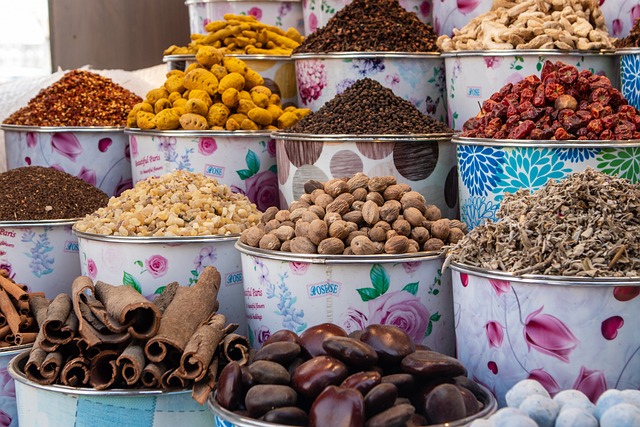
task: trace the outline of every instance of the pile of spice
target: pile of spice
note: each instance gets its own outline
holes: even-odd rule
[[[245,195],[233,193],[228,186],[219,184],[217,180],[203,175],[180,170],[156,178],[152,177],[138,183],[131,189],[124,191],[120,196],[109,199],[108,205],[99,209],[76,223],[74,229],[81,232],[105,235],[124,236],[184,236],[237,234],[259,222],[261,214]]]
[[[297,124],[283,131],[284,132],[310,134],[392,135],[454,133],[445,124],[430,117],[421,112],[410,102],[395,95],[392,90],[369,78],[365,78],[357,81],[342,93],[337,95],[322,106],[318,111],[314,112],[300,120]]]
[[[483,103],[481,113],[465,122],[461,136],[469,137],[503,139],[562,140],[627,140],[640,138],[640,116],[635,108],[629,105],[619,90],[613,87],[610,80],[606,76],[594,75],[588,70],[579,71],[576,67],[559,62],[553,63],[546,61],[542,69],[540,77],[531,74],[516,84],[508,83]]]
[[[574,173],[559,182],[551,180],[542,188],[532,193],[527,190],[520,190],[513,194],[506,194],[497,214],[499,218],[495,223],[489,221],[475,228],[449,251],[448,260],[485,269],[504,271],[519,275],[527,274],[565,276],[610,277],[640,277],[640,186],[625,179],[610,176],[589,168],[583,172]]]
[[[67,73],[59,80],[41,91],[24,107],[10,115],[3,123],[13,125],[53,127],[82,127],[95,126],[100,127],[125,126],[128,113],[135,104],[143,101],[140,97],[103,76],[84,70],[74,70]]]
[[[333,16],[324,27],[320,28],[305,38],[301,45],[294,50],[294,54],[300,53],[363,52],[437,52],[436,40],[437,36],[430,25],[423,23],[414,12],[409,12],[400,5],[397,0],[354,0]]]
[[[0,197],[2,201],[0,205],[0,221],[22,221],[68,219],[80,218],[107,204],[109,198],[104,192],[79,178],[59,170],[38,166],[29,166],[13,169],[0,174]]]
[[[615,47],[619,48],[623,48],[640,47],[640,19],[636,19],[636,20],[628,36],[615,41]]]
[[[34,318],[34,314],[30,307],[30,301],[34,298],[41,298],[44,294],[35,292],[29,293],[25,290],[26,286],[15,283],[9,276],[9,273],[3,269],[0,272],[0,348],[29,344],[34,342],[38,333],[38,325]]]

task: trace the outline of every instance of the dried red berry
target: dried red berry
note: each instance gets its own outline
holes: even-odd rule
[[[566,65],[559,68],[557,72],[558,78],[560,81],[566,84],[570,84],[574,83],[577,79],[579,74],[577,68],[573,66]]]
[[[603,131],[604,127],[601,120],[599,119],[594,119],[589,122],[587,126],[587,130],[593,132],[597,134],[599,134]]]
[[[538,107],[542,107],[546,104],[544,94],[544,86],[545,85],[542,84],[538,85],[535,91],[534,97],[532,103],[533,101],[534,106]]]
[[[549,101],[555,101],[560,95],[564,94],[564,88],[562,85],[555,83],[547,83],[545,87],[545,98]]]
[[[603,105],[602,104],[598,102],[593,102],[589,107],[589,109],[594,118],[598,118],[603,115],[602,113],[604,109]]]
[[[556,140],[568,140],[572,138],[564,128],[561,127],[555,130],[554,137]]]
[[[603,140],[611,140],[615,139],[615,135],[613,133],[610,129],[606,129],[602,131],[598,138],[598,139]]]
[[[544,81],[547,76],[556,69],[552,62],[548,60],[547,59],[543,65],[541,72],[541,79]]]
[[[618,110],[618,114],[621,116],[625,117],[628,119],[633,120],[634,117],[636,117],[636,109],[633,107],[629,105],[621,105]]]
[[[591,92],[589,99],[593,102],[599,102],[603,105],[605,105],[609,104],[610,98],[609,91],[606,89],[602,88],[598,88]]]

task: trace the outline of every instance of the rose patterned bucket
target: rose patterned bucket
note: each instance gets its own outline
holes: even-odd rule
[[[226,54],[225,56],[235,57],[245,62],[247,66],[257,72],[263,77],[265,81],[264,85],[270,88],[272,92],[280,95],[283,106],[297,105],[298,100],[294,60],[290,56],[268,55],[258,55]],[[195,55],[165,55],[162,60],[168,64],[168,70],[178,69],[183,71],[187,66],[195,61]]]
[[[539,75],[545,60],[558,61],[575,66],[580,70],[589,70],[596,74],[605,75],[611,80],[613,87],[620,88],[616,55],[597,52],[589,52],[549,50],[493,50],[491,51],[462,51],[443,53],[445,63],[448,117],[448,125],[458,131],[468,119],[477,115],[480,110],[481,103],[508,83],[515,83],[530,75]]]
[[[126,285],[134,288],[148,299],[152,300],[161,293],[166,285],[174,281],[183,286],[189,286],[195,283],[205,267],[210,265],[215,267],[221,274],[221,285],[218,296],[220,307],[219,312],[225,315],[228,322],[239,324],[238,333],[245,334],[247,324],[243,307],[243,279],[240,256],[234,245],[239,236],[150,237],[106,236],[74,231],[78,238],[80,255],[81,272],[95,281],[99,280],[114,285]]]
[[[45,292],[47,297],[52,299],[60,293],[71,294],[71,283],[80,274],[80,263],[78,257],[78,240],[72,233],[72,226],[77,220],[55,220],[0,222],[0,269],[6,270],[11,278],[18,283],[26,285],[30,292]]]
[[[30,165],[37,166],[52,167],[76,176],[97,187],[110,196],[117,196],[123,191],[132,187],[130,157],[128,139],[122,128],[66,127],[33,127],[14,125],[2,125],[5,135],[8,170]]]
[[[314,32],[319,28],[324,27],[333,16],[347,5],[351,3],[351,0],[302,0],[302,10],[304,21],[304,31],[307,36]],[[421,21],[428,24],[432,24],[432,2],[437,0],[399,0],[400,5],[410,12],[414,12]]]
[[[296,77],[298,89],[298,105],[316,111],[327,102],[350,87],[357,80],[368,77],[391,89],[395,95],[409,101],[421,112],[435,119],[446,122],[446,96],[444,66],[443,58],[437,53],[358,52],[316,54],[306,53],[291,55],[295,61]]]
[[[495,221],[500,202],[506,192],[513,193],[520,189],[527,189],[534,191],[544,186],[549,179],[561,180],[574,172],[583,171],[589,167],[610,175],[616,175],[636,183],[640,183],[640,141],[549,141],[527,140],[506,140],[455,137],[451,139],[457,146],[457,164],[459,197],[461,220],[471,229],[488,219]]]
[[[300,34],[304,34],[302,7],[300,0],[283,1],[267,0],[189,0],[185,2],[188,8],[191,34],[207,34],[205,27],[210,21],[224,21],[224,14],[251,15],[262,23],[279,27],[285,31],[290,27],[295,28]]]
[[[505,393],[520,380],[529,378],[539,381],[552,395],[564,389],[577,389],[583,391],[594,403],[600,394],[609,388],[639,389],[640,383],[640,278],[583,278],[552,276],[518,276],[452,263],[454,314],[458,358],[468,370],[468,376],[491,390],[497,398],[500,406],[505,406]]]
[[[10,362],[15,356],[30,348],[33,345],[31,344],[0,349],[0,426],[5,427],[19,427],[17,411],[15,383],[9,374],[7,369]]]
[[[42,385],[27,379],[23,371],[28,357],[27,351],[11,359],[8,370],[15,383],[18,416],[21,427],[172,427],[179,425],[194,427],[209,427],[214,425],[213,415],[206,408],[192,399],[190,390],[122,389],[96,390],[92,388],[79,388],[56,385]]]
[[[132,173],[134,184],[150,177],[157,177],[178,169],[203,174],[216,179],[222,184],[229,185],[234,192],[244,194],[254,203],[260,211],[265,211],[268,207],[279,205],[275,143],[269,133],[260,131],[152,131],[133,129],[126,129],[130,139]]]
[[[623,96],[628,102],[631,105],[637,109],[640,108],[640,48],[628,48],[624,49],[618,49],[616,53],[619,55],[620,81],[621,91]],[[640,10],[640,5],[637,6]]]
[[[450,143],[451,135],[406,135],[358,136],[315,135],[278,132],[272,135],[276,142],[278,169],[278,182],[280,191],[281,207],[285,208],[304,193],[304,183],[311,178],[323,182],[333,178],[340,178],[362,172],[370,176],[379,176],[392,175],[401,183],[405,183],[424,196],[429,204],[434,204],[439,207],[444,217],[454,218],[458,216],[457,187],[457,174],[455,164],[455,147]]]
[[[253,248],[238,242],[235,247],[241,252],[246,316],[249,327],[248,337],[252,347],[259,348],[273,331],[287,329],[300,333],[310,326],[328,322],[337,324],[349,332],[362,329],[369,324],[392,324],[405,330],[416,343],[428,345],[432,350],[454,355],[453,314],[449,275],[441,270],[444,258],[430,253],[360,256],[296,254]]]

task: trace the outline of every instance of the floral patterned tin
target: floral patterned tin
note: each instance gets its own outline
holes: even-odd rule
[[[460,29],[466,25],[472,19],[479,15],[489,11],[493,3],[493,0],[433,0],[433,24],[435,32],[439,35],[445,34],[451,36],[454,28]]]
[[[593,73],[609,77],[614,88],[620,88],[617,57],[611,53],[574,51],[546,50],[493,50],[489,51],[462,51],[443,53],[446,71],[447,111],[449,127],[459,131],[468,119],[477,115],[480,110],[481,103],[508,83],[515,83],[532,74],[539,75],[546,60],[554,62],[558,61],[575,66],[580,70],[589,70]]]
[[[6,270],[14,281],[26,285],[30,292],[45,292],[48,298],[53,298],[60,293],[71,294],[71,283],[80,273],[80,264],[78,256],[78,240],[72,233],[72,227],[76,220],[53,220],[0,222],[0,269]]]
[[[391,324],[399,327],[409,334],[415,342],[450,355],[454,355],[453,314],[449,273],[442,272],[443,256],[426,253],[395,255],[348,256],[342,255],[297,254],[253,248],[238,242],[235,247],[241,252],[245,308],[248,325],[248,337],[252,347],[259,348],[274,331],[285,329],[300,333],[309,327],[326,322],[335,323],[349,332],[362,329],[369,324]]]
[[[214,425],[214,417],[206,407],[198,404],[191,396],[191,390],[123,389],[96,390],[92,388],[79,388],[56,385],[42,385],[29,380],[23,372],[28,356],[28,352],[24,352],[11,360],[7,371],[15,381],[15,392],[17,399],[17,408],[20,425],[24,427],[109,427],[113,426],[126,427],[173,427],[179,425],[194,427],[209,427]]]
[[[286,31],[290,27],[295,28],[300,34],[304,34],[302,7],[300,0],[281,1],[271,0],[188,0],[184,1],[188,8],[191,34],[207,34],[205,27],[210,21],[224,21],[224,14],[251,15],[262,23],[279,27]]]
[[[221,285],[218,296],[220,307],[219,312],[225,315],[228,322],[239,324],[238,333],[245,334],[247,324],[243,307],[243,277],[240,256],[234,245],[239,236],[150,237],[108,236],[74,231],[79,241],[80,262],[82,275],[114,285],[126,285],[134,288],[148,299],[152,300],[163,291],[165,286],[174,281],[183,286],[189,286],[195,283],[206,266],[212,265],[221,273]]]
[[[0,126],[4,130],[8,170],[30,165],[37,166],[52,167],[78,177],[100,189],[110,196],[117,196],[123,191],[132,187],[130,157],[128,139],[121,128],[77,127],[34,127],[4,124]]]
[[[451,140],[456,144],[459,198],[461,219],[471,229],[490,219],[495,222],[497,210],[505,193],[513,193],[520,189],[528,189],[534,191],[544,186],[549,179],[559,180],[574,172],[582,171],[589,167],[610,175],[616,175],[636,183],[640,183],[640,141],[562,141],[506,140],[455,137]]]
[[[553,395],[564,389],[579,389],[595,402],[600,394],[609,388],[626,389],[639,389],[640,383],[640,278],[583,278],[552,276],[515,276],[508,273],[491,271],[452,263],[454,314],[458,357],[468,370],[468,376],[491,390],[497,398],[500,406],[505,406],[505,393],[521,379],[536,379]]]
[[[304,193],[304,184],[309,178],[324,182],[332,178],[340,178],[362,172],[370,176],[381,176],[390,175],[396,177],[397,181],[409,185],[424,196],[429,204],[434,204],[440,208],[444,217],[455,218],[458,213],[457,188],[458,182],[455,161],[455,147],[450,143],[451,135],[442,134],[420,135],[389,135],[375,136],[295,134],[282,132],[271,134],[276,141],[276,146],[281,207],[285,208]]]
[[[304,27],[305,35],[309,35],[318,29],[324,27],[335,14],[346,6],[351,3],[351,0],[302,0],[302,10],[304,21]],[[427,24],[432,24],[432,2],[437,0],[399,0],[400,5],[410,12],[414,12],[421,21]]]
[[[297,105],[298,99],[297,94],[296,75],[294,61],[290,56],[272,55],[256,55],[234,54],[226,54],[225,56],[235,57],[245,62],[247,66],[257,72],[263,77],[265,81],[264,85],[270,88],[274,93],[278,93],[284,106],[293,105]],[[195,61],[195,55],[167,55],[163,57],[163,61],[167,63],[169,72],[174,69],[184,70],[187,66]]]
[[[203,174],[216,179],[222,184],[229,185],[234,192],[244,194],[254,203],[260,211],[265,211],[269,206],[279,206],[276,158],[276,144],[268,132],[254,131],[163,131],[127,129],[130,141],[132,173],[134,184],[149,177],[158,177],[177,169]]]
[[[635,22],[640,16],[640,3],[636,0],[599,0],[601,10],[605,18],[606,25],[612,37],[621,38],[628,36]]]
[[[31,348],[32,344],[22,345],[0,349],[0,426],[5,427],[19,427],[16,400],[16,396],[15,381],[9,374],[7,369],[10,362],[14,357],[28,349]]]
[[[368,77],[393,90],[394,94],[409,101],[420,111],[440,121],[446,121],[446,98],[444,60],[438,53],[363,52],[343,52],[339,53],[308,53],[291,55],[295,61],[296,77],[298,88],[298,105],[316,111],[327,102],[350,87],[357,80]]]
[[[640,48],[627,48],[623,49],[618,49],[616,52],[619,56],[620,82],[621,90],[623,97],[627,100],[629,104],[638,109],[640,108]],[[640,3],[637,7],[640,9]]]

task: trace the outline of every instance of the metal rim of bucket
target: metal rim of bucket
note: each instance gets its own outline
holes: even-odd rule
[[[581,57],[590,56],[613,56],[617,51],[613,49],[604,49],[595,51],[548,49],[506,49],[504,50],[463,50],[444,52],[442,53],[442,57],[446,58],[467,57],[486,57],[509,56],[542,56],[546,57],[553,56],[577,56]]]
[[[640,140],[635,139],[629,140],[564,140],[560,141],[556,140],[523,140],[503,139],[477,138],[453,136],[451,142],[462,145],[477,145],[499,147],[523,147],[546,148],[634,148],[640,146]]]
[[[615,52],[615,54],[620,55],[627,55],[640,54],[640,47],[630,47],[626,48],[617,48]]]
[[[227,57],[235,57],[244,60],[257,60],[280,61],[290,61],[294,58],[288,55],[277,55],[255,54],[225,53],[224,56]],[[190,61],[196,61],[196,54],[177,54],[175,55],[167,55],[163,56],[163,62]]]
[[[55,226],[62,226],[73,225],[82,218],[78,218],[76,219],[69,219],[47,220],[36,220],[14,221],[0,221],[0,228],[25,228],[32,227]]]
[[[291,56],[293,60],[300,59],[353,59],[388,58],[411,59],[441,59],[441,52],[408,52],[386,51],[348,51],[346,52],[338,52],[324,53],[322,52],[296,53]]]
[[[2,357],[11,356],[12,358],[17,355],[20,354],[26,350],[30,349],[32,347],[33,343],[28,343],[30,344],[24,344],[17,346],[13,346],[2,348],[0,350],[0,357]]]
[[[34,382],[28,379],[24,373],[23,370],[29,355],[29,351],[25,351],[12,358],[7,367],[8,372],[14,380],[31,387],[52,392],[60,393],[71,396],[99,396],[103,397],[108,396],[137,396],[166,395],[173,395],[191,393],[190,389],[180,390],[152,389],[117,389],[97,390],[93,388],[83,387],[72,387],[60,385],[45,385]]]
[[[118,243],[163,244],[204,243],[225,242],[239,240],[240,234],[224,235],[211,235],[189,236],[129,236],[103,235],[78,231],[74,227],[71,233],[82,239],[105,242]]]
[[[302,141],[333,142],[421,142],[442,141],[442,140],[451,141],[453,133],[416,134],[408,134],[366,135],[344,134],[309,134],[274,131],[271,135],[274,139]]]
[[[207,405],[209,409],[213,414],[232,422],[239,427],[274,427],[280,425],[251,418],[237,414],[219,405],[216,399],[217,391],[211,394],[207,400]],[[497,400],[489,390],[484,386],[476,382],[476,384],[483,394],[482,402],[484,406],[482,410],[472,416],[442,424],[438,424],[430,425],[430,427],[460,426],[469,424],[476,419],[486,418],[495,413],[498,408]]]
[[[243,254],[273,260],[292,262],[302,262],[314,264],[369,264],[373,262],[378,263],[388,263],[392,262],[396,263],[421,261],[444,260],[444,254],[442,251],[438,252],[423,252],[399,254],[354,255],[334,255],[312,254],[302,254],[255,248],[242,243],[238,240],[235,245],[236,249]]]
[[[6,124],[1,124],[0,128],[5,131],[33,132],[40,133],[56,133],[67,132],[90,133],[119,132],[124,130],[126,128],[117,126],[107,127],[94,126],[78,127],[67,127],[63,126],[59,127],[47,126],[30,126]]]
[[[448,267],[458,272],[489,279],[501,280],[525,284],[562,286],[601,287],[630,286],[640,286],[640,277],[596,277],[592,278],[572,276],[535,275],[529,274],[517,276],[512,273],[494,270],[489,270],[456,262],[455,261],[450,263]]]
[[[195,5],[201,3],[218,3],[237,2],[241,2],[274,3],[298,3],[302,0],[186,0],[184,4],[188,6],[191,5]]]
[[[270,137],[271,133],[270,131],[259,130],[253,131],[231,131],[209,130],[204,131],[194,130],[149,130],[137,128],[125,128],[125,134],[138,135],[160,136],[177,137],[254,137],[259,138]]]

